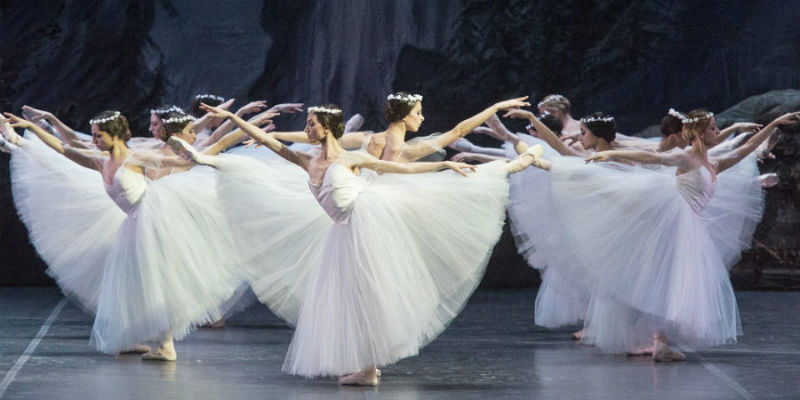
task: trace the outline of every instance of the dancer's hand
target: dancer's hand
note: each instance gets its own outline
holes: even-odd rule
[[[475,171],[476,167],[469,164],[450,161],[445,161],[444,163],[447,168],[451,169],[460,174],[464,176],[468,176],[466,171]]]
[[[220,107],[216,107],[210,106],[204,103],[201,103],[200,108],[202,110],[207,111],[208,115],[212,117],[226,119],[235,115],[229,111],[224,109]]]
[[[270,111],[266,111],[257,115],[249,120],[248,122],[254,125],[261,126],[266,124],[270,124],[274,121],[271,119],[279,115],[279,113]]]
[[[10,124],[10,127],[13,128],[30,129],[34,127],[34,123],[19,117],[11,113],[6,112],[2,113],[8,118],[3,119],[1,122]]]
[[[535,118],[534,114],[528,110],[516,109],[511,109],[506,112],[503,116],[505,118],[523,119],[528,120]]]
[[[517,98],[511,99],[496,103],[494,106],[499,110],[504,110],[517,109],[521,107],[527,107],[531,105],[527,100],[528,96],[525,96]]]
[[[272,107],[269,111],[274,111],[280,113],[287,113],[292,114],[298,112],[303,112],[304,103],[282,103],[284,104],[279,104]]]
[[[249,114],[260,111],[266,108],[268,106],[264,100],[255,101],[251,102],[237,110],[236,115],[241,116]]]
[[[49,118],[53,117],[53,114],[49,112],[31,107],[25,104],[22,108],[23,112],[23,116],[31,122],[35,122],[43,119],[47,120]]]
[[[494,105],[499,110],[506,110],[517,109],[523,107],[527,107],[531,105],[528,101],[527,103],[528,96],[520,97],[499,102]]]
[[[800,122],[800,112],[792,112],[783,115],[775,119],[773,123],[777,125],[781,125],[794,124]]]
[[[609,152],[605,151],[601,151],[591,155],[587,157],[586,158],[585,160],[587,164],[593,161],[598,162],[602,162],[607,161],[611,159],[611,155]]]
[[[472,161],[474,161],[475,153],[467,152],[460,152],[462,153],[458,153],[451,157],[451,161],[464,163]]]
[[[731,125],[730,127],[741,132],[748,133],[754,133],[763,128],[763,125],[755,123],[747,122],[739,122]]]

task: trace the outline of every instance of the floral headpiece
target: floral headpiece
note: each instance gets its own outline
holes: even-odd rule
[[[307,112],[310,113],[321,113],[336,114],[340,114],[343,112],[339,109],[327,108],[326,107],[318,106],[314,106],[312,107],[308,107]]]
[[[164,124],[181,123],[187,122],[196,120],[195,119],[195,117],[191,115],[181,115],[183,116],[178,116],[169,118],[162,121]]]
[[[606,116],[608,117],[589,117],[581,118],[580,122],[586,124],[586,123],[599,122],[613,122],[615,117],[611,116]]]
[[[423,96],[416,94],[411,94],[401,95],[395,94],[391,94],[387,97],[387,101],[396,100],[411,104],[422,101]]]
[[[681,119],[682,124],[684,125],[698,122],[704,119],[709,119],[715,115],[711,112],[707,112],[705,115],[697,117],[691,118],[689,118],[685,117]]]
[[[546,96],[542,101],[537,104],[537,108],[540,108],[552,102],[560,100],[565,99],[565,97],[559,94],[554,94],[552,95]]]
[[[116,111],[111,115],[103,118],[99,118],[91,119],[89,122],[90,125],[106,123],[116,119],[120,117],[121,115],[120,111]]]
[[[210,94],[200,94],[194,97],[198,100],[209,99],[216,100],[222,102],[226,101],[223,97]]]
[[[670,108],[668,112],[668,115],[675,117],[682,121],[687,118],[686,117],[683,113],[679,112],[672,108]]]
[[[161,115],[159,114],[165,114],[169,112],[177,112],[184,113],[183,109],[175,105],[169,106],[171,107],[160,109],[152,109],[149,111],[153,114]]]

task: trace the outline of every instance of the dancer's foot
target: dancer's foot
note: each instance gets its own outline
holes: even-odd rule
[[[382,376],[382,372],[381,369],[376,369],[376,375],[377,377],[381,377]]]
[[[584,330],[582,329],[578,331],[573,333],[571,336],[572,340],[576,341],[580,341],[583,338]]]
[[[198,164],[214,166],[214,158],[199,152],[188,143],[177,137],[171,135],[167,142],[175,153],[179,156],[189,161],[192,161]]]
[[[641,356],[652,356],[653,354],[653,347],[644,347],[642,348],[633,350],[632,352],[628,352],[627,351],[626,356],[630,357]]]
[[[360,114],[356,114],[349,118],[345,124],[344,133],[354,132],[360,130],[363,125],[365,121],[364,117]]]
[[[682,361],[686,360],[686,356],[681,352],[670,347],[664,342],[656,339],[653,353],[653,357],[654,361],[659,362],[663,362]]]
[[[163,345],[150,352],[148,352],[142,355],[142,360],[151,361],[165,361],[167,362],[176,361],[177,355],[173,344]]]
[[[143,354],[151,352],[151,347],[147,345],[143,344],[137,344],[139,343],[135,344],[130,348],[121,351],[121,354]]]
[[[375,368],[370,368],[353,374],[345,375],[339,378],[338,384],[342,385],[365,386],[377,386],[379,383],[377,369]]]
[[[507,169],[508,173],[513,173],[521,171],[532,165],[542,169],[549,169],[550,163],[547,161],[540,159],[544,152],[545,151],[542,145],[538,144],[530,147],[522,153],[514,160],[507,164]]]
[[[172,333],[168,332],[165,336],[160,346],[154,350],[150,352],[146,353],[142,355],[142,360],[153,361],[174,361],[178,358],[174,347],[174,343]]]

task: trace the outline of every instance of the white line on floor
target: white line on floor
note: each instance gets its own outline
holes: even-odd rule
[[[6,374],[2,381],[0,381],[0,399],[2,399],[8,387],[14,380],[17,374],[28,360],[33,353],[43,337],[46,335],[51,325],[55,320],[67,302],[67,298],[63,298],[55,307],[34,338],[29,344],[22,355],[17,360],[10,370]]]
[[[750,400],[756,400],[755,396],[737,382],[737,381],[726,374],[720,369],[711,363],[707,362],[701,360],[703,366],[739,394],[743,399]],[[680,346],[683,351],[697,354],[694,349],[686,346]]]

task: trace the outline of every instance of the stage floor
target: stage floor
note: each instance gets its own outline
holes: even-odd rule
[[[231,319],[225,329],[199,329],[177,344],[179,361],[172,363],[143,362],[135,355],[114,357],[98,354],[88,342],[92,319],[62,297],[57,288],[0,288],[0,395],[2,399],[325,399],[570,399],[735,399],[800,398],[800,292],[737,292],[745,337],[738,344],[711,349],[688,349],[688,362],[657,364],[646,358],[629,358],[619,355],[608,355],[569,340],[570,330],[550,331],[533,326],[534,291],[478,291],[463,312],[443,334],[417,356],[385,368],[379,388],[339,387],[333,379],[306,380],[279,372],[293,331],[258,303]]]

